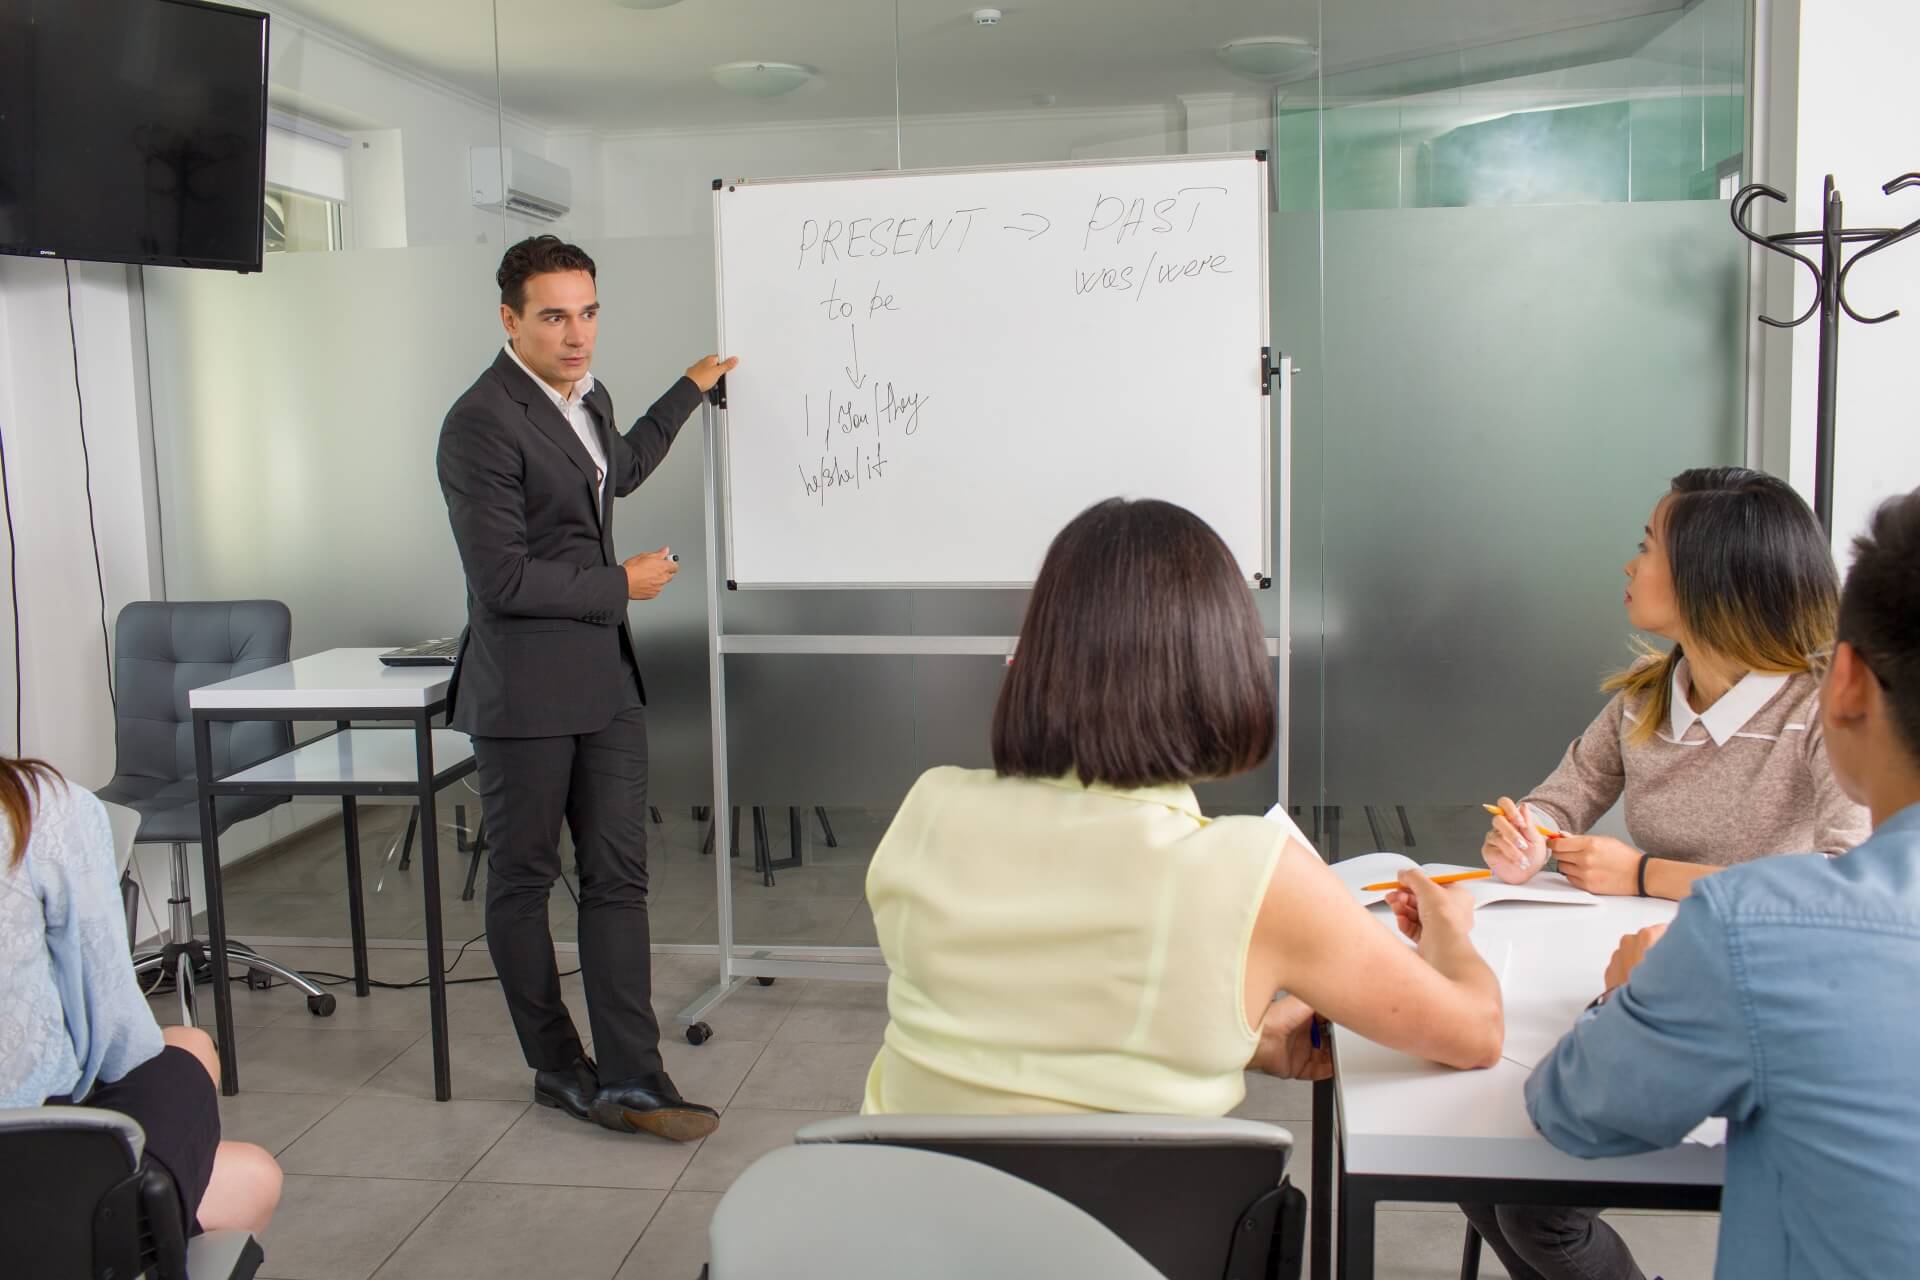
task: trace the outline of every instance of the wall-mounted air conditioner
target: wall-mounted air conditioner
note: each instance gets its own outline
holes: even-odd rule
[[[473,201],[478,208],[504,211],[534,219],[550,221],[564,216],[570,211],[572,188],[570,172],[564,167],[516,148],[474,147],[470,149]]]

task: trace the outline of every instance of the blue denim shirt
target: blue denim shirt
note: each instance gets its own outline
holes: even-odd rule
[[[1673,1146],[1708,1115],[1728,1120],[1727,1168],[1716,1273],[1720,1280],[1767,1280],[1771,1277],[1920,1276],[1920,804],[1897,814],[1848,855],[1794,854],[1749,863],[1696,882],[1665,936],[1608,1002],[1584,1016],[1535,1071],[1525,1089],[1530,1116],[1547,1141],[1576,1156],[1614,1156]]]

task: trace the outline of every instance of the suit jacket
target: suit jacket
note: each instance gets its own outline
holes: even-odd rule
[[[610,394],[599,380],[585,398],[608,463],[605,483],[595,492],[595,466],[566,417],[504,350],[449,410],[439,436],[437,470],[468,587],[468,616],[449,692],[450,725],[469,734],[491,737],[545,737],[589,734],[605,727],[621,704],[626,664],[638,667],[627,622],[627,579],[612,539],[612,500],[635,490],[659,464],[701,398],[696,384],[683,377],[623,436],[614,431]]]

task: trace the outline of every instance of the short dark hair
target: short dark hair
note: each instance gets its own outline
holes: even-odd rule
[[[495,275],[501,292],[501,302],[518,314],[524,309],[526,298],[526,282],[534,275],[581,270],[597,280],[595,262],[584,250],[551,234],[543,234],[524,239],[507,250]]]
[[[1082,782],[1128,788],[1229,776],[1260,764],[1274,749],[1277,726],[1276,690],[1260,619],[1240,569],[1219,535],[1195,514],[1165,501],[1113,499],[1089,507],[1055,536],[1034,586],[1015,654],[998,699],[992,728],[994,769],[1003,776],[1060,778],[1073,770]]]
[[[1855,649],[1881,685],[1891,710],[1897,736],[1913,760],[1920,761],[1920,489],[1882,503],[1871,519],[1867,532],[1853,540],[1855,556],[1841,596],[1837,638]]]

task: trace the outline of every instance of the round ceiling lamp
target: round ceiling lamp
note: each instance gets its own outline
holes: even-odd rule
[[[662,9],[677,4],[681,0],[611,0],[615,5],[629,9],[650,10]]]
[[[796,64],[778,62],[742,61],[724,64],[712,68],[711,75],[721,88],[743,96],[763,98],[777,96],[793,91],[814,78],[814,72],[810,68]]]
[[[1271,80],[1287,79],[1309,72],[1319,64],[1319,50],[1310,42],[1300,37],[1268,36],[1238,39],[1221,46],[1217,51],[1218,56],[1231,70],[1253,77]]]

